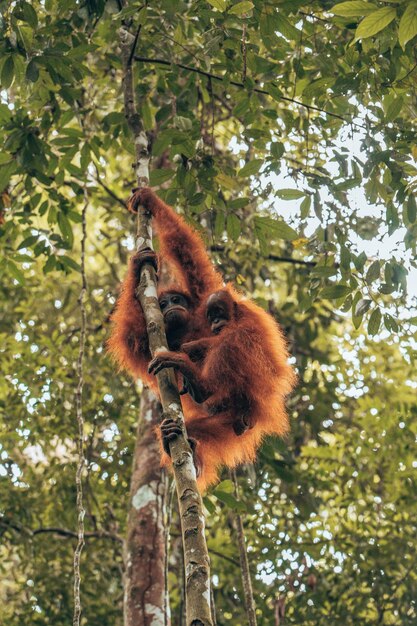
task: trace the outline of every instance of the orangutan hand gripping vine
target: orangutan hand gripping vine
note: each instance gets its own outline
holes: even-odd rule
[[[140,203],[152,212],[160,241],[160,263],[168,263],[170,270],[174,267],[179,273],[181,290],[171,286],[157,290],[166,328],[169,351],[158,354],[151,362],[142,310],[134,295],[142,263],[148,261],[157,264],[155,253],[145,251],[133,257],[113,318],[114,326],[109,344],[111,351],[120,365],[155,388],[155,374],[165,367],[173,367],[183,380],[182,400],[187,432],[193,447],[200,490],[216,481],[218,468],[223,465],[233,467],[240,463],[254,460],[263,436],[268,433],[284,434],[289,427],[285,407],[285,397],[293,387],[295,376],[287,361],[287,349],[281,332],[273,318],[252,302],[244,299],[230,286],[224,287],[221,277],[214,269],[201,239],[179,216],[148,189],[140,189],[134,195],[130,204],[133,211]],[[165,420],[161,423],[162,444],[165,451],[164,464],[169,462],[169,444],[180,432],[175,421]]]

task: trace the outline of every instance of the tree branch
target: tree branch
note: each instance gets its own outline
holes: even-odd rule
[[[42,534],[51,533],[56,534],[61,536],[78,538],[78,534],[75,532],[68,529],[57,527],[44,527],[33,530],[31,534],[34,536]],[[118,535],[111,533],[107,531],[93,531],[89,532],[87,530],[84,534],[84,538],[96,538],[101,539],[106,538],[123,544],[123,539]]]
[[[273,254],[269,254],[266,258],[272,261],[282,263],[287,263],[296,265],[300,265],[308,267],[313,268],[318,264],[314,261],[307,261],[290,257],[284,257]],[[227,247],[220,245],[212,245],[209,249],[213,252],[224,252]]]
[[[96,175],[95,179],[98,184],[105,190],[108,195],[124,208],[126,209],[126,202],[121,198],[114,192],[101,180],[99,176],[99,172],[97,166],[95,166],[96,171]]]
[[[21,533],[25,533],[31,536],[34,536],[44,534],[53,534],[65,537],[78,539],[78,533],[70,529],[59,527],[41,527],[34,529],[27,528],[22,525],[4,519],[0,521],[0,525],[6,528],[11,528],[16,531]],[[84,536],[87,540],[87,538],[109,539],[123,544],[123,538],[116,534],[103,530],[96,531],[85,531]]]
[[[151,63],[168,66],[175,66],[190,72],[196,73],[216,81],[223,82],[227,77],[214,74],[201,69],[172,61],[164,60],[166,59],[144,57],[135,55],[133,60],[140,62],[147,63]],[[313,105],[306,104],[293,98],[281,95],[276,96],[283,101],[292,103],[305,108],[308,110],[319,112],[340,120],[354,126],[367,130],[367,126],[356,122],[344,116],[334,113]],[[244,83],[231,80],[227,82],[236,87],[243,89],[248,89]],[[267,90],[255,87],[251,91],[269,96],[272,96]]]

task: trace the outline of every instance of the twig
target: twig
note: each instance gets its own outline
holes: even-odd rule
[[[328,20],[320,17],[312,13],[308,13],[300,10],[299,13],[299,14],[312,19],[315,19],[324,23],[328,24],[332,24],[331,20]]]
[[[82,212],[81,264],[81,289],[79,299],[81,321],[80,342],[77,363],[77,371],[78,383],[75,395],[76,415],[78,427],[77,449],[78,455],[78,461],[76,473],[76,501],[78,517],[78,541],[74,553],[74,603],[73,626],[80,626],[81,610],[80,583],[81,583],[80,564],[81,553],[85,544],[84,531],[84,521],[85,511],[83,501],[83,495],[82,476],[85,463],[83,443],[84,445],[84,424],[82,404],[82,398],[84,381],[83,374],[83,364],[87,323],[86,318],[86,314],[85,299],[87,291],[87,286],[85,264],[85,247],[87,234],[86,229],[86,215],[88,204],[88,198],[86,186],[84,186],[84,204]]]
[[[307,261],[290,257],[284,257],[273,254],[269,254],[266,258],[269,260],[277,262],[297,265],[301,265],[313,268],[318,264],[314,261]],[[213,252],[225,252],[226,247],[222,245],[212,245],[209,249]]]
[[[99,177],[99,175],[97,167],[96,166],[97,175],[95,179],[98,184],[105,190],[108,195],[124,208],[126,208],[126,204],[124,200],[121,198],[106,185]]]
[[[21,533],[25,533],[30,536],[36,536],[44,534],[53,534],[64,537],[74,538],[78,538],[78,533],[70,529],[59,527],[41,527],[34,529],[28,528],[19,523],[4,519],[0,519],[0,526],[7,528],[11,528],[16,531]],[[96,538],[99,539],[109,539],[117,542],[123,544],[123,538],[117,534],[102,530],[95,531],[84,531],[84,539]]]
[[[247,58],[246,35],[246,23],[245,18],[243,22],[242,37],[241,49],[242,51],[242,83],[244,84],[246,80],[247,72]],[[244,18],[246,17],[245,15]]]
[[[169,489],[168,495],[167,514],[167,518],[164,531],[165,533],[165,552],[164,556],[165,560],[165,575],[164,612],[164,626],[169,626],[168,622],[170,613],[169,594],[168,578],[169,570],[169,558],[170,536],[175,490],[175,483],[172,482]],[[170,480],[166,474],[166,481]]]
[[[33,536],[50,533],[55,534],[66,537],[78,537],[77,533],[68,529],[57,527],[44,527],[33,530],[31,533]],[[97,530],[99,531],[84,532],[84,539],[94,538],[103,539],[103,538],[110,539],[119,543],[123,544],[123,539],[119,535],[105,531],[101,531]]]
[[[247,617],[249,626],[257,626],[255,606],[252,584],[247,553],[242,517],[239,513],[235,513],[234,518],[238,541],[242,580]],[[230,474],[234,485],[234,494],[236,499],[239,500],[238,484],[235,470],[231,470]]]

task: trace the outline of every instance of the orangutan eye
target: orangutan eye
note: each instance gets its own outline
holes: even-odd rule
[[[161,300],[159,304],[160,304],[160,307],[162,310],[166,308],[167,304],[167,301],[165,300]]]

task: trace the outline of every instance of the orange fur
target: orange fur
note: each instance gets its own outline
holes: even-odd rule
[[[225,289],[237,305],[236,319],[230,321],[220,334],[211,336],[210,347],[200,367],[200,381],[210,394],[205,403],[196,405],[188,396],[188,405],[185,409],[188,435],[197,441],[197,454],[202,466],[202,474],[199,480],[199,487],[203,490],[209,485],[217,481],[220,466],[234,467],[242,463],[253,462],[264,437],[269,434],[284,435],[288,430],[288,419],[285,407],[285,399],[295,384],[296,376],[288,361],[286,343],[280,328],[272,317],[252,301],[243,299],[229,284]],[[239,435],[234,434],[233,423],[240,418],[238,404],[243,398],[250,407],[250,429]],[[228,408],[215,411],[216,407],[226,403]]]
[[[201,237],[170,207],[164,203],[147,187],[134,192],[129,204],[130,209],[134,212],[139,203],[152,212],[154,225],[159,238],[160,246],[158,261],[164,279],[158,283],[158,295],[170,290],[186,294],[191,302],[189,329],[184,341],[202,336],[203,329],[197,330],[196,325],[204,326],[204,318],[195,314],[197,310],[211,292],[221,288],[223,283],[221,276],[216,271],[208,256]],[[157,388],[155,377],[149,375],[147,369],[151,358],[143,313],[140,305],[135,296],[136,281],[132,257],[112,318],[112,332],[107,344],[108,350],[120,368],[128,371],[136,378],[140,378],[156,392]]]
[[[136,191],[131,202],[134,211],[139,203],[151,211],[160,242],[159,264],[166,262],[168,269],[180,272],[166,284],[158,287],[158,294],[164,291],[178,291],[186,294],[190,302],[190,319],[182,343],[209,337],[210,348],[198,365],[200,376],[211,394],[203,404],[198,404],[188,395],[181,397],[188,435],[197,441],[196,454],[202,465],[202,474],[198,480],[200,491],[215,482],[221,466],[234,467],[240,463],[253,461],[264,436],[270,433],[281,435],[288,431],[288,420],[285,408],[285,398],[294,386],[295,375],[287,360],[288,355],[282,332],[272,317],[251,301],[245,300],[230,286],[224,287],[221,276],[216,272],[199,235],[178,215],[148,188]],[[139,377],[156,391],[156,378],[148,374],[148,366],[151,359],[143,313],[135,295],[136,280],[132,261],[112,318],[113,328],[108,344],[109,350],[120,367]],[[205,317],[205,302],[210,294],[225,288],[237,305],[237,315],[218,336],[211,335]],[[234,401],[237,397],[246,399],[251,406],[250,422],[252,427],[241,435],[236,435],[232,425],[239,416]],[[214,408],[226,400],[230,401],[226,411]],[[169,456],[163,453],[163,465],[170,464]]]

